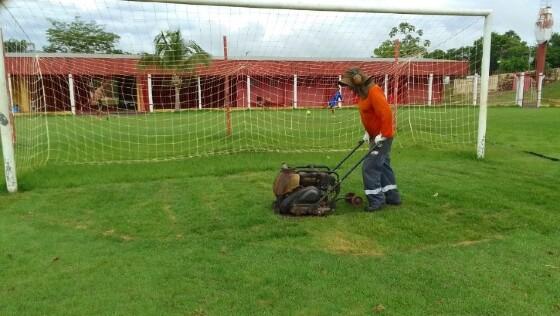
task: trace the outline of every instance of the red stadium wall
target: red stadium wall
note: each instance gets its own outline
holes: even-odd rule
[[[434,74],[432,100],[432,104],[439,104],[443,99],[442,76],[467,76],[469,67],[468,61],[442,61],[418,60],[400,64],[396,64],[389,60],[343,61],[303,61],[237,60],[216,60],[208,67],[197,69],[201,79],[202,101],[203,108],[221,108],[225,106],[227,92],[227,104],[232,107],[246,107],[248,102],[247,87],[247,76],[251,76],[251,107],[291,107],[294,101],[293,92],[294,73],[297,77],[297,106],[326,107],[329,100],[337,90],[338,75],[348,68],[358,66],[366,72],[375,76],[375,82],[384,88],[385,74],[388,74],[388,100],[399,105],[416,104],[427,104],[428,94],[428,74]],[[91,104],[92,94],[96,87],[95,80],[110,79],[116,84],[117,93],[123,104],[103,110],[116,110],[129,109],[131,103],[136,111],[149,111],[149,104],[147,75],[152,74],[152,94],[155,109],[173,109],[175,102],[175,90],[169,83],[171,76],[169,72],[156,69],[138,69],[138,57],[128,56],[113,57],[89,55],[72,57],[48,54],[38,59],[21,55],[8,54],[6,58],[7,72],[13,76],[36,75],[38,67],[42,72],[48,111],[70,111],[68,83],[68,74],[73,74],[77,112],[88,113],[99,111],[98,106]],[[198,108],[198,89],[196,79],[184,78],[184,84],[180,90],[181,108]],[[343,105],[356,104],[356,98],[348,88],[342,88]]]
[[[42,87],[45,92],[45,100],[47,107],[47,112],[64,111],[71,111],[70,106],[69,85],[66,77],[50,75],[45,75],[47,76],[43,76]]]

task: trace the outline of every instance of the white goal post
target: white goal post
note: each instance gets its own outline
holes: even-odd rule
[[[374,1],[258,0],[13,0],[0,3],[0,25],[4,38],[0,43],[0,129],[7,187],[10,192],[17,191],[16,165],[19,174],[46,165],[120,163],[178,160],[209,155],[248,152],[310,152],[343,151],[361,137],[362,131],[356,96],[347,87],[338,86],[339,77],[347,68],[360,67],[381,88],[394,110],[394,123],[400,146],[421,143],[425,146],[473,150],[481,160],[485,155],[488,92],[496,88],[489,81],[492,11],[479,9],[419,8],[393,5],[383,6]],[[89,28],[106,35],[103,43],[97,43],[83,31]],[[54,29],[73,35],[71,43],[52,36]]]
[[[12,193],[17,192],[17,183],[16,168],[14,152],[12,121],[12,116],[10,112],[10,106],[9,104],[10,100],[7,76],[5,69],[4,51],[2,29],[0,29],[0,129],[4,167],[5,178],[8,191]]]

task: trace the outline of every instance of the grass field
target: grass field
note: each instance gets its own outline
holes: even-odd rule
[[[16,126],[18,132],[17,145],[18,166],[26,171],[47,160],[56,163],[86,163],[172,160],[235,152],[250,152],[283,151],[300,152],[346,150],[362,137],[363,133],[358,112],[352,107],[337,109],[334,115],[325,109],[294,109],[286,108],[231,111],[231,135],[226,135],[226,115],[224,111],[204,110],[142,114],[81,115],[24,116],[17,117]],[[402,107],[397,111],[398,131],[401,143],[413,143],[417,137],[424,143],[438,146],[450,144],[474,144],[476,140],[476,125],[478,121],[478,109],[470,106],[456,107]]]
[[[560,104],[560,82],[557,81],[546,85],[545,86],[543,90],[543,103],[547,103],[554,106],[559,106]]]
[[[491,108],[489,114],[486,160],[474,159],[474,148],[432,149],[423,145],[404,145],[397,139],[392,155],[404,204],[371,215],[341,203],[335,214],[325,218],[283,218],[273,214],[271,185],[281,162],[335,164],[343,152],[277,153],[245,153],[194,158],[180,161],[124,164],[80,165],[48,165],[20,175],[20,194],[0,193],[0,315],[77,314],[102,315],[373,315],[549,315],[560,314],[560,163],[524,153],[529,150],[560,159],[560,109],[523,110],[515,108]],[[359,171],[343,187],[343,192],[362,192]]]

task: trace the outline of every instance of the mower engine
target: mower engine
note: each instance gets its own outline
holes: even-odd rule
[[[371,148],[340,178],[337,170],[365,143],[361,139],[356,146],[332,169],[327,166],[321,165],[310,165],[299,167],[293,167],[283,164],[279,174],[274,181],[273,190],[277,200],[273,203],[274,210],[280,214],[297,216],[310,215],[327,215],[335,211],[337,198],[340,192],[341,183],[363,162],[366,157],[378,149],[377,145]],[[353,193],[349,193],[342,199],[355,206],[360,206],[364,200]]]
[[[273,190],[276,197],[274,204],[275,211],[281,214],[298,216],[309,215],[327,215],[334,211],[336,207],[336,199],[340,191],[339,181],[339,177],[337,173],[331,170],[326,166],[317,166],[311,165],[291,168],[284,164],[279,174],[275,180]]]

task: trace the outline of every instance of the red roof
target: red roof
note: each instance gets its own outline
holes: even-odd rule
[[[367,73],[371,75],[380,75],[400,73],[416,76],[432,74],[436,75],[461,76],[467,75],[469,71],[469,61],[456,61],[425,59],[402,60],[398,63],[386,58],[358,60],[321,60],[311,59],[307,60],[271,59],[246,59],[214,60],[209,67],[201,67],[197,73],[204,76],[243,75],[290,76],[294,75],[319,76],[332,76],[340,74],[350,67],[360,67]],[[38,73],[39,68],[42,75],[125,75],[132,76],[144,74],[168,74],[169,71],[158,69],[142,69],[138,67],[139,56],[125,55],[96,55],[74,54],[6,54],[6,71],[11,74],[18,75],[28,75]]]

